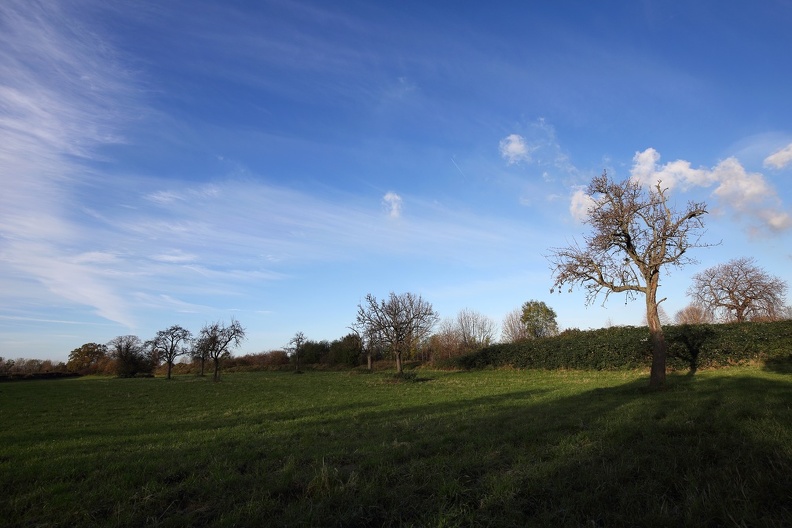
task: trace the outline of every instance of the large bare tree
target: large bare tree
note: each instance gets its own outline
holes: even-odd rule
[[[382,344],[395,356],[397,372],[402,374],[402,357],[428,336],[438,319],[438,315],[433,309],[431,304],[420,296],[412,293],[403,293],[398,295],[391,292],[388,298],[378,301],[373,295],[368,294],[363,302],[359,304],[355,325],[361,334],[368,336],[371,341]]]
[[[245,338],[245,331],[239,322],[232,318],[231,322],[227,327],[225,324],[218,322],[207,324],[202,328],[195,345],[196,350],[204,352],[207,358],[212,360],[214,365],[213,381],[219,381],[220,364],[223,359],[230,357],[232,348],[238,347]]]
[[[687,291],[695,303],[720,316],[721,320],[729,322],[742,322],[748,320],[773,320],[783,318],[785,311],[785,296],[789,285],[779,277],[772,276],[756,264],[753,258],[744,257],[711,267],[693,276],[693,283]]]
[[[657,299],[661,274],[669,267],[679,267],[695,261],[688,256],[689,249],[704,246],[700,241],[703,230],[703,217],[707,212],[705,203],[689,202],[683,211],[675,211],[668,202],[667,190],[659,182],[652,188],[645,189],[637,180],[631,179],[615,182],[605,172],[591,181],[585,193],[592,199],[585,221],[593,231],[584,237],[584,244],[552,249],[550,256],[554,278],[554,290],[581,285],[586,291],[586,302],[590,304],[602,293],[606,302],[611,293],[625,293],[629,300],[640,294],[645,296],[646,314],[652,346],[652,360],[649,387],[657,388],[665,384],[667,346],[658,313],[658,305],[666,299]]]
[[[167,379],[171,379],[172,367],[177,357],[188,353],[188,349],[186,345],[190,342],[192,335],[190,331],[178,325],[174,325],[166,329],[158,331],[155,337],[147,343],[159,359],[165,361],[167,365]]]

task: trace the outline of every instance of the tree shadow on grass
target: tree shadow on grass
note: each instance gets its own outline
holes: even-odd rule
[[[764,370],[780,374],[792,374],[792,354],[785,356],[767,358],[764,362]]]
[[[542,525],[565,526],[692,525],[726,526],[741,518],[749,525],[783,525],[792,520],[792,460],[790,446],[771,431],[792,421],[788,385],[758,378],[692,378],[672,375],[672,388],[660,394],[644,390],[644,380],[612,388],[596,389],[568,398],[546,399],[540,391],[526,391],[450,403],[406,408],[385,414],[374,412],[362,417],[368,442],[359,444],[355,457],[329,442],[314,477],[324,471],[329,480],[317,496],[308,478],[302,492],[290,498],[281,511],[285,523],[336,525],[507,526]],[[334,424],[340,431],[348,427],[345,423]]]
[[[144,445],[145,452],[120,450],[113,468],[121,477],[115,498],[79,497],[61,523],[79,525],[112,513],[120,526],[155,524],[165,526],[269,525],[286,526],[666,526],[789,525],[792,520],[792,395],[788,383],[755,377],[720,376],[708,373],[702,376],[670,375],[668,391],[647,391],[645,379],[564,396],[564,377],[532,387],[523,380],[504,393],[470,397],[465,389],[440,399],[433,392],[441,382],[380,387],[369,399],[347,405],[319,402],[293,412],[261,412],[262,423],[248,423],[235,417],[223,417],[205,438],[211,445],[190,444],[180,458],[161,444]],[[495,372],[492,379],[463,374],[443,376],[460,386],[482,380],[504,381]],[[206,433],[200,422],[179,424],[179,434],[189,438]],[[384,405],[383,398],[406,398],[403,405]],[[152,466],[139,474],[131,471],[130,465]],[[76,493],[88,484],[74,481]]]
[[[669,345],[669,357],[683,360],[689,367],[688,375],[694,376],[700,365],[700,355],[706,343],[717,335],[713,329],[705,325],[681,325],[674,334]]]

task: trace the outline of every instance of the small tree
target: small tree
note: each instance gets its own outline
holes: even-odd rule
[[[152,358],[146,354],[146,349],[143,342],[136,335],[126,335],[124,336],[118,336],[108,343],[107,347],[111,356],[115,361],[116,370],[118,377],[133,377],[139,374],[151,374],[154,368]]]
[[[167,329],[158,331],[154,339],[148,343],[159,359],[165,361],[167,365],[167,379],[171,379],[172,368],[176,358],[189,352],[186,344],[190,342],[192,335],[190,331],[178,325],[173,325]]]
[[[501,341],[505,343],[515,343],[526,340],[530,338],[525,325],[522,321],[522,311],[519,309],[514,309],[505,316],[502,325]]]
[[[558,326],[556,320],[556,312],[545,303],[541,301],[532,300],[525,302],[522,306],[520,320],[524,328],[528,339],[536,339],[554,336],[558,334]]]
[[[387,300],[378,301],[373,295],[368,294],[363,303],[359,304],[356,325],[375,342],[383,344],[395,357],[397,373],[403,373],[402,360],[403,356],[407,354],[428,336],[438,319],[438,315],[433,309],[431,303],[423,300],[421,296],[410,293],[396,294],[391,292]]]
[[[744,257],[711,267],[695,275],[688,291],[694,302],[712,313],[719,315],[721,320],[726,321],[742,322],[748,320],[774,320],[783,318],[785,310],[785,295],[789,285],[779,277],[772,276],[763,269],[756,265],[754,259]]]
[[[469,352],[488,346],[493,342],[496,330],[495,322],[490,318],[471,309],[465,308],[458,313],[456,319],[456,327],[459,337],[463,354]]]
[[[302,331],[297,331],[294,336],[289,342],[289,346],[287,348],[292,354],[294,358],[295,362],[295,368],[296,372],[300,372],[300,356],[303,350],[303,348],[306,342],[306,337]]]
[[[328,360],[329,364],[334,365],[342,364],[354,367],[358,365],[363,349],[363,343],[358,334],[354,333],[350,333],[340,339],[333,341],[330,345]]]
[[[552,248],[550,258],[554,276],[554,290],[580,285],[587,291],[586,302],[591,303],[603,292],[605,302],[611,293],[625,293],[631,300],[638,294],[644,294],[647,320],[652,346],[652,364],[650,374],[650,387],[657,388],[665,384],[667,346],[658,313],[658,305],[665,300],[656,298],[661,275],[670,266],[682,266],[694,261],[687,255],[690,248],[703,247],[699,242],[703,226],[703,217],[707,212],[705,204],[690,202],[682,212],[674,211],[668,203],[667,189],[662,188],[660,183],[646,191],[637,180],[630,179],[616,183],[604,173],[592,180],[586,192],[592,201],[585,222],[593,228],[592,234],[584,236],[584,247],[574,243],[568,247]]]
[[[219,322],[208,324],[203,327],[198,337],[195,349],[199,352],[204,351],[208,359],[212,359],[214,366],[213,382],[219,381],[219,376],[221,361],[231,355],[231,349],[238,347],[245,338],[245,331],[239,322],[232,318],[230,325],[226,326]]]
[[[690,304],[675,314],[675,323],[681,325],[695,325],[713,323],[713,316],[708,310],[701,306],[696,304]]]
[[[189,354],[192,357],[193,361],[198,363],[199,369],[198,376],[204,377],[205,373],[205,364],[209,359],[210,350],[208,348],[210,344],[208,340],[203,340],[199,338],[194,339],[192,342],[192,346]]]

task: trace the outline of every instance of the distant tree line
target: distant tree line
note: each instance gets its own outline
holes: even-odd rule
[[[134,335],[117,336],[107,343],[86,343],[70,352],[68,362],[54,363],[48,360],[0,358],[0,379],[61,374],[95,374],[125,377],[152,376],[156,371],[168,378],[175,372],[204,375],[208,364],[215,381],[219,380],[221,368],[233,370],[278,369],[292,368],[299,372],[302,367],[354,368],[364,364],[370,370],[379,361],[395,362],[397,372],[402,372],[405,360],[429,363],[449,360],[471,354],[496,344],[514,344],[553,337],[559,334],[556,312],[544,302],[532,299],[506,315],[500,327],[500,340],[496,338],[498,326],[494,320],[469,308],[463,309],[454,317],[441,320],[430,303],[416,293],[391,294],[380,301],[370,294],[358,305],[356,320],[350,325],[351,332],[339,339],[318,341],[307,338],[303,332],[297,332],[283,349],[234,357],[233,352],[246,337],[245,330],[238,321],[208,323],[195,335],[177,324],[159,331],[147,342]],[[707,269],[695,275],[687,293],[693,302],[675,314],[673,322],[679,325],[695,325],[719,323],[766,322],[792,319],[792,309],[784,303],[788,285],[785,281],[768,273],[751,258],[739,258]],[[655,315],[664,327],[672,322],[658,302]]]

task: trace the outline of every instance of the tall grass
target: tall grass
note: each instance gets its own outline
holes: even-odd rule
[[[753,368],[737,368],[672,378],[669,390],[649,393],[641,376],[633,372],[530,372],[524,371],[418,372],[416,379],[395,379],[391,375],[333,372],[227,374],[220,384],[189,376],[165,379],[84,379],[0,384],[0,523],[12,526],[580,526],[788,526],[792,524],[792,390],[789,374]]]

